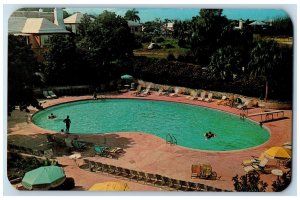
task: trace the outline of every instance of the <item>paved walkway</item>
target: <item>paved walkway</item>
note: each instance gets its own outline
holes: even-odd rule
[[[288,109],[285,113],[286,118],[281,120],[270,122],[263,124],[271,131],[271,137],[266,143],[257,147],[245,150],[225,152],[211,152],[191,149],[179,146],[171,146],[166,144],[165,140],[149,134],[134,132],[115,133],[107,135],[106,138],[110,135],[115,139],[116,144],[122,147],[122,143],[118,142],[126,139],[131,143],[126,147],[124,156],[118,159],[118,160],[100,157],[91,157],[89,159],[98,161],[109,164],[151,173],[155,173],[174,178],[201,183],[222,189],[233,190],[233,185],[232,178],[236,175],[240,176],[245,174],[241,165],[243,160],[251,158],[251,156],[259,156],[265,150],[273,146],[279,146],[286,142],[291,143],[292,133],[292,111]],[[65,164],[66,174],[75,178],[76,186],[82,189],[87,189],[96,182],[117,179],[117,178],[85,171],[74,165],[74,160],[71,160],[67,157],[59,157],[58,160]],[[169,101],[185,103],[208,107],[239,115],[240,110],[226,106],[218,105],[214,102],[209,103],[200,101],[189,100],[184,97],[173,97],[159,96],[155,93],[145,97],[135,97],[129,92],[117,95],[105,95],[105,98],[136,98]],[[12,116],[8,120],[8,136],[18,134],[24,135],[48,133],[51,131],[42,129],[31,123],[26,123],[26,117],[16,113],[20,111],[14,111]],[[191,179],[191,165],[196,162],[205,163],[211,163],[213,170],[222,178],[219,180]],[[81,100],[86,99],[91,99],[91,96],[81,96],[79,97],[63,97],[58,99],[45,101],[42,106],[46,107],[66,102]],[[159,188],[141,184],[130,182],[130,189],[138,191],[162,191]],[[269,184],[268,191],[271,191],[271,184],[277,177],[271,174],[266,175],[262,174],[260,178]],[[84,138],[90,141],[103,141],[103,135],[89,135]],[[260,108],[249,109],[249,114],[258,112],[262,112]],[[260,121],[259,117],[252,117],[253,120]]]

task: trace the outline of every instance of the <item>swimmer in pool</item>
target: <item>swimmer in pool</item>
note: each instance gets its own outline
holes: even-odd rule
[[[209,132],[204,134],[204,136],[208,139],[213,138],[211,137],[215,137],[218,136],[210,131]]]
[[[56,114],[55,116],[52,112],[51,115],[48,116],[48,119],[55,119],[56,118]]]

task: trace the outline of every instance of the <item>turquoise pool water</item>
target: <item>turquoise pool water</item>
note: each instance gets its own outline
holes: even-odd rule
[[[51,107],[37,113],[33,117],[33,122],[40,127],[50,130],[59,131],[66,128],[63,120],[69,114],[71,121],[70,133],[79,133],[84,134],[95,133],[99,134],[117,132],[145,132],[159,137],[166,140],[166,134],[171,134],[175,136],[178,145],[190,148],[196,149],[216,151],[223,151],[236,150],[254,147],[264,143],[269,139],[269,135],[268,131],[257,124],[249,120],[241,120],[238,116],[215,110],[187,104],[160,101],[146,100],[122,99],[106,99],[102,100],[93,100],[81,101],[63,104]],[[208,140],[202,135],[210,130],[218,136]],[[57,119],[49,120],[48,117],[52,113],[57,114]]]

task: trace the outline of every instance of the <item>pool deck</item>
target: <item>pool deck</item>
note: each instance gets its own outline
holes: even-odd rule
[[[98,156],[89,158],[89,159],[127,168],[150,173],[155,173],[174,178],[201,183],[222,189],[233,190],[233,185],[232,178],[236,175],[244,175],[245,173],[241,164],[243,160],[251,159],[251,156],[258,156],[267,149],[273,146],[280,146],[285,142],[291,143],[292,139],[292,110],[284,110],[284,117],[286,118],[262,124],[271,131],[270,139],[265,143],[254,148],[243,150],[224,152],[216,152],[197,150],[174,145],[166,144],[166,141],[158,137],[148,134],[136,132],[129,132],[100,135],[89,135],[84,137],[88,141],[93,141],[102,142],[105,136],[108,143],[122,147],[126,152],[123,156],[118,159],[103,158]],[[86,190],[95,183],[106,181],[119,181],[128,183],[130,190],[139,191],[163,191],[161,188],[142,184],[136,182],[102,174],[85,171],[79,168],[77,164],[82,162],[82,158],[75,161],[64,156],[57,158],[59,162],[65,166],[64,168],[67,175],[74,178],[77,187]],[[130,92],[114,95],[103,95],[102,98],[128,98],[158,100],[184,103],[202,106],[227,112],[238,115],[240,114],[240,110],[227,106],[219,105],[215,102],[206,102],[194,100],[189,100],[184,96],[177,97],[159,96],[155,92],[145,97],[136,97]],[[8,138],[18,135],[32,135],[47,133],[52,131],[42,129],[31,123],[26,122],[27,113],[18,111],[14,111],[11,117],[8,117]],[[210,163],[213,169],[221,178],[217,180],[191,179],[191,165],[194,163]],[[90,96],[79,96],[75,97],[70,96],[57,99],[41,101],[43,106],[46,107],[66,102],[88,99],[93,98]],[[269,184],[267,191],[271,191],[271,182],[277,179],[276,175],[268,174],[262,174],[261,179]],[[262,112],[261,108],[248,109],[250,114]],[[250,119],[260,122],[260,116],[255,116]],[[124,147],[122,141],[127,141]],[[274,160],[270,160],[271,164],[276,162]],[[31,114],[36,111],[31,110]]]

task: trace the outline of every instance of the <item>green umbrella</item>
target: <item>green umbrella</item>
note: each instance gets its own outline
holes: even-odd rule
[[[22,185],[26,188],[31,190],[34,189],[44,189],[44,190],[58,186],[64,182],[66,177],[63,168],[56,166],[44,166],[30,171],[26,173],[22,180]]]
[[[133,79],[133,76],[126,74],[124,75],[123,76],[122,74],[121,79],[129,80]]]

